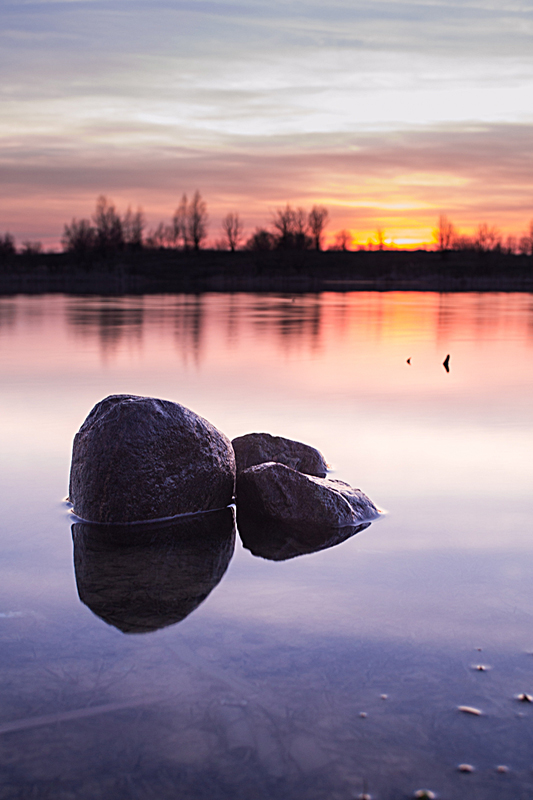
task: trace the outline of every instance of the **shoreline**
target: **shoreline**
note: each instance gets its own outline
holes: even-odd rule
[[[131,294],[229,292],[277,292],[286,293],[374,291],[499,292],[533,292],[533,257],[494,253],[451,252],[443,254],[433,251],[325,251],[222,252],[218,251],[183,252],[166,250],[125,253],[110,259],[85,264],[75,263],[70,255],[61,253],[18,255],[0,266],[0,295],[57,293],[92,294]]]

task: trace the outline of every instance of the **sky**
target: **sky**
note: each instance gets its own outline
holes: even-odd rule
[[[10,230],[18,241],[39,240],[49,247],[57,246],[65,222],[93,214],[97,195],[106,194],[123,213],[129,205],[143,207],[150,229],[160,221],[169,222],[182,194],[200,190],[208,205],[210,243],[221,238],[220,219],[229,211],[238,211],[248,233],[271,222],[274,211],[288,203],[308,209],[317,202],[329,208],[328,238],[344,227],[351,232],[354,247],[367,241],[380,226],[387,240],[401,246],[430,245],[439,214],[445,213],[462,233],[472,233],[480,222],[497,226],[505,235],[525,233],[533,216],[533,0],[365,0],[296,1],[278,0],[36,0],[0,1],[0,234]]]

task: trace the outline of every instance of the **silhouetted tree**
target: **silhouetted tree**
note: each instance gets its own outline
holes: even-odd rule
[[[122,220],[123,237],[126,245],[129,249],[137,250],[142,248],[143,244],[143,233],[145,226],[145,218],[142,210],[139,206],[135,214],[129,206]]]
[[[517,237],[513,235],[507,235],[505,243],[504,250],[508,255],[517,254],[519,245]]]
[[[308,249],[312,243],[310,238],[307,234],[308,226],[308,217],[304,209],[301,208],[293,209],[288,203],[284,209],[278,209],[273,216],[272,224],[277,234],[275,234],[276,240],[276,246],[281,249]]]
[[[222,220],[222,227],[226,243],[232,253],[237,249],[242,238],[243,229],[243,225],[239,217],[238,213],[229,212]]]
[[[146,243],[149,248],[158,249],[172,245],[174,238],[174,230],[173,226],[168,226],[161,221],[156,228],[151,230],[150,231],[146,239]]]
[[[200,192],[197,190],[189,204],[187,211],[188,234],[194,250],[198,251],[205,240],[207,236],[207,222],[208,218],[206,202],[202,199]]]
[[[22,246],[21,253],[24,255],[37,255],[43,252],[43,247],[41,241],[31,241],[27,240],[22,242]]]
[[[6,232],[4,235],[0,235],[0,263],[8,260],[16,254],[15,239],[11,234]]]
[[[124,238],[122,222],[113,204],[109,202],[105,195],[98,196],[95,213],[93,219],[96,229],[96,246],[99,252],[103,255],[111,255],[122,250],[124,246]]]
[[[73,254],[77,260],[84,260],[94,251],[96,244],[96,230],[87,219],[76,220],[74,217],[70,224],[65,224],[63,234],[61,240],[64,251]]]
[[[385,238],[385,232],[381,227],[377,227],[375,235],[376,245],[378,250],[383,251],[385,248],[386,243]]]
[[[176,243],[181,241],[183,250],[188,250],[190,245],[188,226],[188,206],[187,195],[183,193],[181,201],[174,214],[172,222],[173,220],[174,239]]]
[[[485,223],[479,225],[473,241],[474,247],[480,253],[498,250],[501,248],[501,235],[498,229],[494,226],[489,226]]]
[[[438,227],[433,232],[433,236],[437,246],[438,251],[444,254],[452,248],[454,238],[456,235],[455,229],[453,225],[448,219],[446,215],[440,214],[438,222]]]
[[[322,237],[329,215],[326,206],[314,205],[309,214],[308,223],[309,229],[313,238],[314,244],[316,250],[321,250],[322,246]]]
[[[452,243],[452,249],[456,251],[471,251],[475,249],[475,244],[473,238],[463,234],[455,233]]]
[[[520,237],[518,246],[520,254],[526,255],[533,256],[533,219],[530,224],[528,233]]]
[[[335,233],[335,240],[334,245],[332,249],[342,251],[346,251],[350,250],[352,239],[350,231],[344,229]]]
[[[270,251],[274,249],[276,245],[276,238],[272,233],[265,229],[261,228],[256,228],[256,229],[252,236],[246,241],[246,249],[257,252]]]

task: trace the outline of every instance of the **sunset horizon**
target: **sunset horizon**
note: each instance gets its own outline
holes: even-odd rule
[[[308,209],[319,203],[330,211],[324,246],[334,245],[336,231],[350,231],[353,249],[366,245],[381,227],[388,243],[401,248],[434,248],[433,230],[444,213],[463,235],[472,235],[480,223],[498,227],[502,237],[525,235],[533,214],[533,91],[530,4],[522,2],[502,8],[490,0],[453,5],[447,2],[377,2],[350,7],[338,1],[325,9],[311,0],[296,4],[249,2],[128,3],[117,0],[2,3],[3,92],[0,233],[10,232],[18,242],[41,241],[46,249],[59,249],[64,225],[73,219],[90,218],[98,195],[106,195],[123,214],[128,206],[144,208],[148,230],[169,222],[182,195],[199,189],[209,208],[208,246],[215,246],[224,214],[238,212],[249,237],[257,227],[268,227],[275,211],[287,204]]]

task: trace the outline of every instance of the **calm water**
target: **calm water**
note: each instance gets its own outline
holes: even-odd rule
[[[206,295],[106,298],[57,296],[0,298],[1,425],[0,698],[0,798],[107,800],[352,800],[365,790],[377,800],[404,800],[423,787],[451,800],[533,797],[533,706],[515,698],[533,690],[533,296],[493,294],[327,293],[303,296]],[[124,392],[173,399],[204,415],[231,438],[256,429],[303,440],[321,449],[332,466],[332,475],[362,488],[388,515],[334,548],[279,563],[254,556],[239,542],[225,544],[206,598],[179,623],[169,625],[168,597],[183,586],[183,560],[199,557],[176,552],[171,541],[155,554],[152,573],[142,553],[128,552],[127,570],[140,570],[149,604],[161,587],[159,631],[124,634],[112,607],[106,623],[78,598],[88,600],[85,561],[73,552],[72,520],[65,502],[72,437],[92,406],[107,394]],[[107,582],[108,556],[99,552],[90,564]],[[460,705],[481,709],[481,717],[459,711]],[[470,775],[456,770],[462,762],[476,767]],[[450,373],[441,365],[450,352]]]

